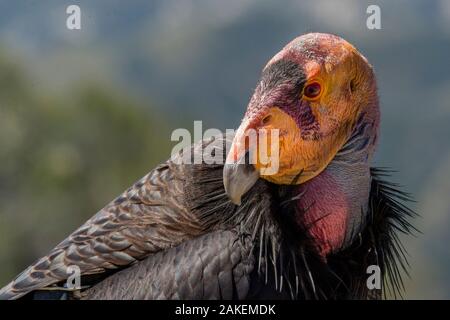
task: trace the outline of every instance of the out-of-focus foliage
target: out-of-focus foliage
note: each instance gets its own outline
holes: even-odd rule
[[[66,7],[74,1],[52,0],[0,1],[0,48],[9,52],[0,58],[0,285],[24,268],[33,259],[43,254],[131,183],[169,155],[170,131],[178,127],[191,129],[194,120],[203,120],[203,128],[236,128],[263,66],[282,46],[300,34],[308,32],[325,32],[337,34],[350,41],[367,57],[374,67],[378,82],[381,107],[381,134],[375,164],[399,169],[395,177],[418,201],[413,207],[423,216],[414,223],[424,232],[416,238],[406,237],[404,242],[410,253],[411,278],[406,280],[406,298],[450,298],[450,182],[450,62],[450,0],[301,0],[133,0],[133,4],[116,0],[76,0],[82,11],[82,30],[72,31],[66,29]],[[366,28],[367,6],[380,5],[382,30],[370,30]]]
[[[35,258],[55,245],[55,239],[62,239],[99,209],[143,175],[169,154],[169,131],[163,115],[159,112],[156,118],[150,105],[143,106],[110,88],[106,88],[90,83],[83,83],[69,95],[58,97],[35,91],[25,72],[8,57],[0,55],[0,239],[0,283],[5,283]]]

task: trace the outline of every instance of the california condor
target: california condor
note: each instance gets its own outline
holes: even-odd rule
[[[235,135],[216,136],[199,142],[157,167],[96,214],[45,256],[38,260],[0,291],[0,299],[34,298],[87,299],[358,299],[380,298],[387,294],[398,295],[402,289],[402,274],[407,266],[405,251],[399,240],[399,233],[408,234],[415,230],[409,221],[416,214],[403,204],[411,199],[395,185],[386,181],[387,171],[370,167],[378,137],[380,117],[376,83],[373,70],[367,59],[345,40],[330,34],[311,33],[296,38],[271,59],[265,67],[240,126]],[[267,175],[265,164],[257,157],[251,165],[248,160],[252,146],[247,143],[247,131],[279,131],[278,172]],[[225,165],[218,163],[188,164],[180,161],[190,149],[192,157],[208,148],[219,154]],[[368,269],[371,264],[380,267],[382,280],[381,290],[367,287]],[[65,287],[68,267],[76,265],[81,271],[81,288]]]

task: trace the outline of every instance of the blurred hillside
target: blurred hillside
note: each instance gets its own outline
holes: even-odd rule
[[[152,167],[169,156],[171,130],[180,127],[192,128],[193,120],[203,120],[205,128],[236,128],[264,64],[283,46],[299,34],[313,31],[335,33],[349,40],[370,60],[377,74],[382,111],[382,133],[375,164],[399,170],[395,178],[417,197],[416,207],[423,217],[415,222],[424,235],[405,239],[411,255],[411,279],[406,282],[408,298],[450,298],[450,251],[447,244],[450,240],[450,67],[450,1],[399,0],[395,1],[342,0],[281,1],[269,0],[164,0],[135,0],[129,3],[117,0],[77,1],[82,10],[82,31],[70,31],[65,28],[65,8],[74,1],[52,0],[0,1],[0,49],[0,119],[0,284],[8,280],[35,258],[41,255]],[[379,4],[382,15],[382,30],[366,29],[366,9],[369,4]]]
[[[41,254],[55,245],[83,221],[87,219],[169,154],[168,140],[160,138],[169,136],[168,126],[162,114],[154,115],[150,104],[143,106],[110,88],[106,88],[94,83],[83,83],[69,95],[59,97],[40,91],[35,93],[28,77],[11,58],[3,55],[0,59],[0,211],[0,282],[4,283]]]

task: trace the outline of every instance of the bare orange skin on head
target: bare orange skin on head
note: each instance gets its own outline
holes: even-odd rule
[[[234,138],[231,151],[227,157],[227,162],[233,162],[250,157],[252,166],[229,166],[224,169],[224,185],[229,198],[238,206],[242,197],[259,177],[275,184],[297,186],[285,189],[292,193],[292,202],[295,207],[295,222],[310,236],[319,256],[325,261],[330,253],[337,252],[351,243],[366,219],[364,213],[370,188],[370,174],[369,165],[377,140],[379,124],[379,109],[375,78],[372,68],[366,59],[348,42],[334,35],[314,33],[304,35],[294,40],[270,60],[263,70],[260,80],[250,101],[243,120]],[[247,132],[256,130],[259,134],[279,131],[278,145],[273,138],[267,141],[266,150],[273,148],[276,152],[269,152],[269,158],[278,154],[276,171],[266,169],[274,166],[273,159],[269,162],[259,156],[260,145],[253,145],[246,140]]]
[[[305,87],[311,83],[319,83],[321,87],[321,95],[314,99],[308,99],[302,92],[298,92],[299,105],[288,106],[276,105],[266,107],[263,113],[259,115],[259,119],[270,119],[264,123],[251,118],[244,120],[235,139],[235,143],[243,139],[247,130],[251,128],[256,130],[263,129],[267,130],[278,129],[280,133],[279,140],[279,170],[274,174],[266,175],[262,173],[262,178],[277,184],[301,184],[313,178],[323,171],[350,136],[357,121],[367,102],[367,97],[352,94],[352,85],[363,85],[371,81],[364,81],[372,76],[372,72],[365,59],[354,47],[344,40],[331,37],[330,39],[321,39],[314,47],[318,52],[316,57],[313,52],[307,51],[303,55],[299,53],[298,48],[294,48],[295,40],[287,46],[269,62],[267,66],[283,59],[297,61],[303,68],[306,75]],[[299,118],[297,109],[303,108],[307,103],[318,129],[313,136],[308,136],[307,129],[303,127]],[[254,159],[255,167],[259,170],[267,166],[257,159]],[[322,52],[326,53],[321,57]]]
[[[301,137],[302,130],[298,126],[294,119],[277,107],[271,108],[272,120],[270,124],[263,128],[267,130],[276,129],[280,129],[279,142],[279,169],[276,174],[268,175],[261,174],[261,177],[269,181],[279,184],[299,184],[309,180],[318,174],[324,169],[344,143],[348,128],[344,131],[319,140],[306,140]],[[255,167],[259,170],[263,166],[257,161]]]
[[[370,64],[351,44],[339,37],[328,34],[313,33],[304,35],[294,40],[270,60],[263,70],[260,80],[250,101],[242,123],[235,136],[227,161],[234,162],[253,150],[261,147],[246,143],[246,133],[251,130],[270,132],[279,130],[278,149],[278,171],[268,174],[265,169],[273,164],[264,161],[256,155],[252,159],[254,171],[225,170],[230,199],[238,199],[248,190],[248,181],[256,181],[254,174],[275,184],[298,185],[288,189],[296,195],[292,199],[297,209],[295,215],[296,221],[311,237],[319,255],[325,260],[330,253],[339,251],[353,240],[354,234],[362,225],[365,218],[362,211],[366,206],[370,183],[369,165],[377,139],[379,123],[379,110],[375,78]],[[272,139],[267,148],[274,147]],[[233,171],[241,174],[238,179]],[[234,186],[246,185],[240,189]]]

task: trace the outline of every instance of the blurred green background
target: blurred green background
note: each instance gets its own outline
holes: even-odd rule
[[[394,178],[415,195],[418,203],[413,206],[422,216],[416,223],[424,235],[405,239],[410,254],[411,278],[406,281],[406,298],[450,298],[450,1],[324,1],[205,0],[195,1],[165,0],[105,1],[23,0],[14,2],[1,0],[0,9],[0,286],[50,249],[107,203],[160,162],[168,158],[175,143],[170,141],[171,130],[181,127],[193,130],[193,120],[203,120],[203,128],[236,128],[264,64],[285,44],[300,34],[313,31],[335,33],[353,43],[374,65],[378,79],[382,111],[382,133],[375,164],[399,170]],[[74,32],[66,28],[66,6],[77,3],[82,9],[82,29]],[[366,25],[366,9],[369,4],[378,4],[381,9],[382,30],[367,30]]]

